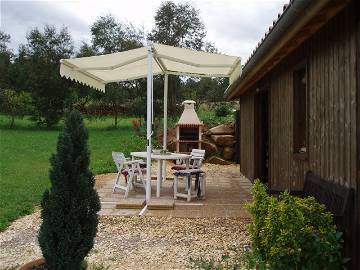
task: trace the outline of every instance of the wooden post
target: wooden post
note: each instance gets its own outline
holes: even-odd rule
[[[176,152],[179,152],[179,145],[180,143],[179,144],[180,133],[179,135],[180,130],[178,124],[176,127]]]
[[[352,269],[360,269],[360,259],[358,254],[360,247],[360,184],[360,2],[356,1],[356,38],[356,153],[356,182],[355,199],[354,201],[355,205],[354,210],[355,214],[352,223],[353,244],[352,247]]]
[[[201,149],[203,148],[201,148],[202,144],[202,126],[199,126],[199,131],[198,140],[199,140],[198,144],[198,148]]]

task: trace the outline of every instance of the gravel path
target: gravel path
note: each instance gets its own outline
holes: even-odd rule
[[[189,257],[197,258],[201,256],[207,258],[211,256],[219,257],[226,251],[233,246],[241,247],[248,244],[247,225],[246,220],[237,218],[201,218],[197,219],[177,218],[136,217],[101,217],[98,229],[95,246],[87,259],[90,265],[101,264],[112,269],[190,269]],[[20,265],[33,259],[41,257],[41,252],[38,246],[36,238],[40,222],[40,214],[37,210],[34,214],[26,216],[17,220],[5,231],[0,234],[0,270],[16,269]]]

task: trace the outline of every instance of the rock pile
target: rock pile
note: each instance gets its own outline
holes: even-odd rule
[[[204,141],[202,144],[203,149],[205,149],[209,157],[208,162],[219,164],[229,164],[229,161],[233,161],[234,157],[235,151],[234,147],[236,142],[234,124],[222,124],[208,130],[203,136]]]

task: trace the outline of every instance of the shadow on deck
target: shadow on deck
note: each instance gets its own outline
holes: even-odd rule
[[[152,180],[152,201],[158,203],[164,202],[165,205],[174,202],[174,208],[165,210],[146,210],[143,215],[147,216],[170,217],[201,218],[199,217],[238,217],[249,218],[249,214],[244,208],[244,203],[251,201],[251,187],[252,185],[248,179],[241,175],[240,170],[238,165],[231,165],[227,166],[210,164],[204,164],[203,169],[207,174],[206,199],[193,199],[190,203],[183,199],[173,200],[173,180],[166,180],[162,185],[160,198],[155,198],[156,188],[156,180]],[[137,209],[117,209],[117,204],[126,201],[141,201],[145,199],[145,192],[143,188],[137,187],[129,193],[128,199],[123,199],[124,191],[118,190],[113,194],[113,184],[117,174],[113,173],[96,176],[96,187],[101,200],[101,207],[100,215],[119,216],[128,216],[139,215],[141,208]],[[170,170],[168,170],[168,176],[172,175]],[[153,173],[155,176],[156,172],[154,169]]]

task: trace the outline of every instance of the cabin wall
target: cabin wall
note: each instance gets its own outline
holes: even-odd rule
[[[345,241],[345,256],[353,258],[349,264],[349,269],[360,269],[360,259],[359,255],[360,243],[360,128],[360,95],[360,2],[352,0],[352,3],[332,19],[300,47],[286,58],[261,81],[262,85],[265,80],[269,87],[268,93],[269,121],[269,154],[269,187],[274,190],[302,190],[306,171],[311,170],[325,179],[355,189],[354,205],[348,229],[344,235]],[[307,95],[308,132],[307,159],[301,160],[293,154],[293,71],[298,64],[305,59],[307,64]],[[255,89],[260,87],[260,83],[240,98],[241,110],[241,133],[240,137],[241,145],[241,170],[248,178],[253,179],[256,162],[254,152],[256,147],[255,110],[256,106]]]
[[[254,178],[254,117],[254,95],[249,94],[241,96],[240,101],[240,170],[247,178],[252,179]]]
[[[354,213],[352,222],[350,223],[349,238],[353,241],[347,241],[350,243],[347,246],[349,255],[352,259],[351,265],[353,269],[360,269],[360,258],[359,254],[360,246],[360,127],[360,63],[360,5],[359,1],[357,1],[354,9],[356,13],[356,28],[355,32],[356,40],[356,102],[357,106],[356,117],[356,124],[357,128],[356,133],[357,140],[356,138],[357,157],[356,161],[357,173],[356,177],[357,183],[357,188],[355,193],[354,208],[353,213]]]
[[[304,175],[307,170],[311,170],[325,179],[353,188],[355,192],[354,206],[348,229],[344,235],[345,241],[345,256],[352,258],[348,269],[360,269],[359,248],[359,232],[360,220],[359,216],[360,174],[357,154],[360,150],[360,134],[356,127],[360,120],[360,109],[356,107],[360,105],[359,81],[360,68],[355,66],[360,64],[360,35],[359,10],[360,3],[356,9],[354,1],[297,50],[283,61],[270,73],[269,110],[269,131],[270,135],[269,148],[269,171],[270,187],[274,190],[302,190],[304,181]],[[308,123],[308,156],[307,160],[296,159],[293,153],[293,68],[305,58],[307,63]]]
[[[270,110],[269,121],[269,132],[270,136],[269,149],[270,154],[269,169],[270,173],[269,177],[271,188],[275,190],[289,189],[294,190],[302,190],[305,171],[310,170],[323,177],[346,186],[356,188],[356,56],[356,36],[355,11],[350,7],[341,12],[310,39],[281,63],[271,72],[270,77],[269,106]],[[308,77],[308,156],[307,160],[296,159],[293,153],[293,69],[288,67],[294,67],[302,60],[307,61]]]

